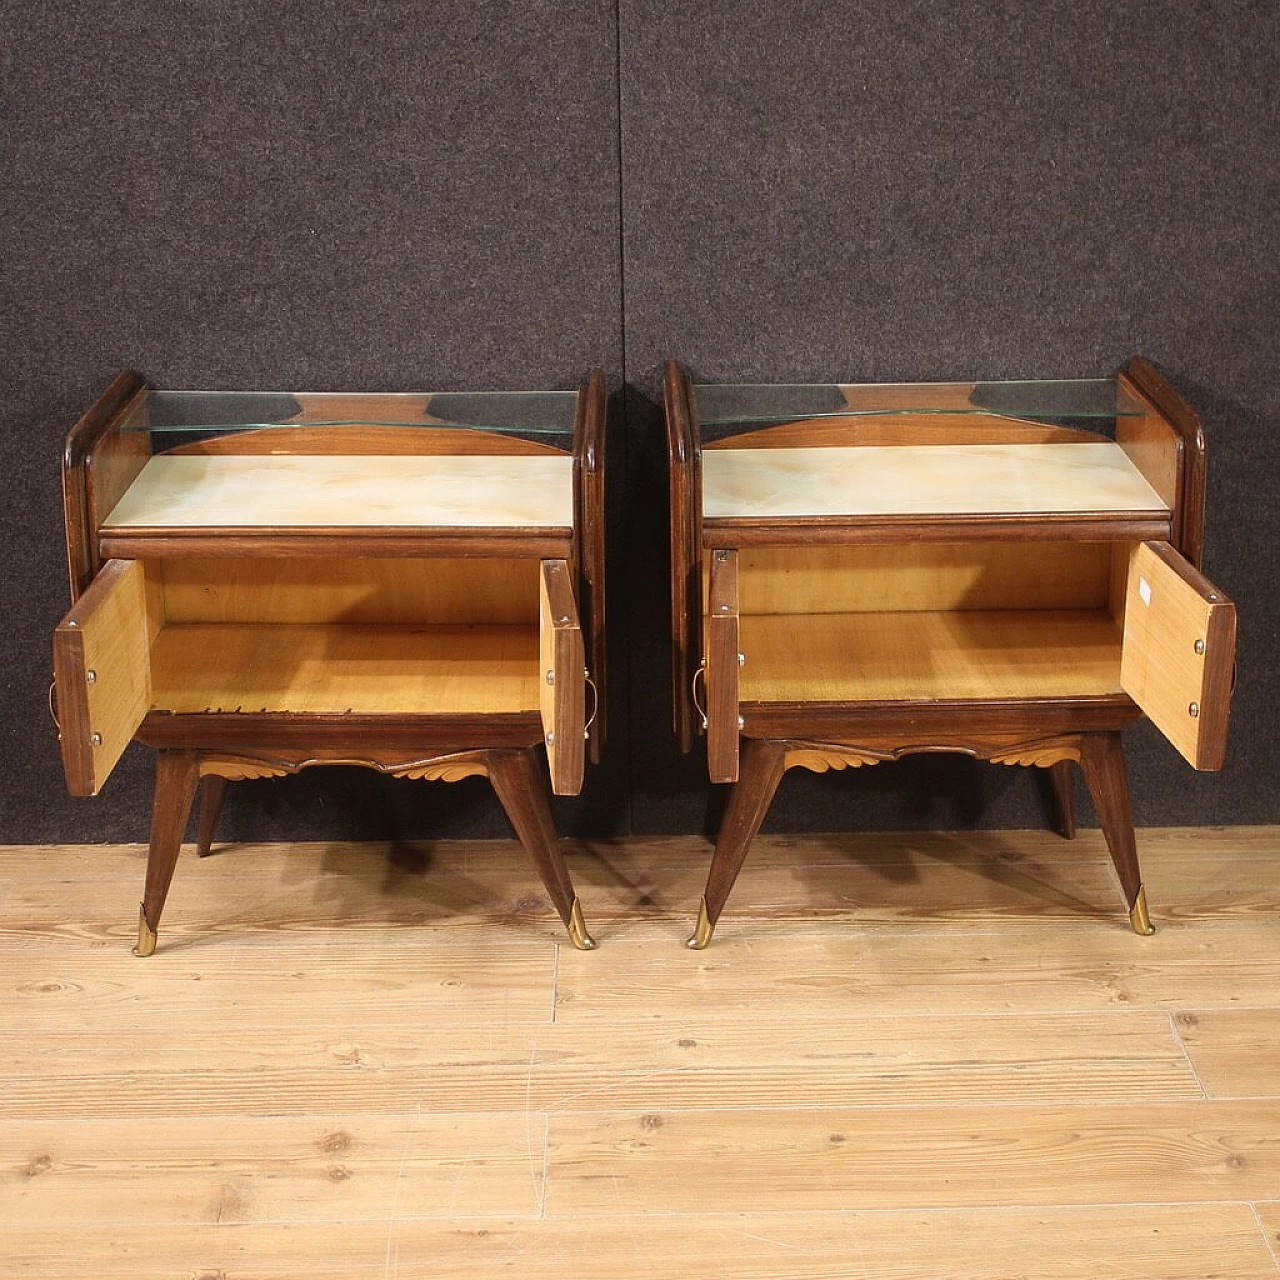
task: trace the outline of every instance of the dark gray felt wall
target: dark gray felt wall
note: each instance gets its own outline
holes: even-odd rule
[[[1278,166],[1277,9],[1271,0],[1153,3],[611,3],[120,3],[30,5],[1,0],[4,291],[0,415],[6,659],[0,670],[0,841],[144,839],[149,803],[149,754],[135,747],[96,801],[66,798],[46,707],[49,632],[66,605],[56,458],[66,428],[121,365],[134,364],[162,386],[380,388],[571,386],[598,363],[618,390],[612,434],[614,734],[607,766],[559,814],[565,831],[695,831],[716,814],[700,757],[681,760],[668,733],[664,467],[655,401],[662,361],[676,354],[703,380],[919,379],[1099,376],[1138,352],[1154,360],[1204,415],[1211,449],[1206,569],[1241,605],[1240,675],[1227,770],[1197,776],[1146,728],[1128,735],[1138,821],[1149,824],[1277,822],[1276,511]],[[925,758],[855,774],[787,777],[769,823],[776,829],[1039,824],[1042,801],[1028,772]],[[505,830],[482,783],[432,787],[319,769],[294,780],[234,787],[225,826],[229,835],[382,837]]]

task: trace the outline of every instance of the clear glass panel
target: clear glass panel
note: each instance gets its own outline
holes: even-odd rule
[[[949,415],[985,414],[1053,424],[1112,421],[1118,416],[1141,415],[1145,409],[1114,379],[910,384],[700,384],[694,388],[699,421],[704,427],[719,424],[774,424],[811,418],[911,414]]]
[[[575,425],[577,392],[469,392],[391,393],[219,392],[150,390],[133,409],[121,430],[180,436],[186,439],[274,429],[317,429],[371,426],[414,428],[460,427],[532,438],[571,437]]]

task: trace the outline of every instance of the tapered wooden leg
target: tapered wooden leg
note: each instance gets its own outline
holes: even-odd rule
[[[193,751],[160,751],[157,756],[152,822],[144,895],[140,910],[139,933],[135,954],[148,957],[155,949],[159,920],[163,909],[186,828],[199,776],[199,756]]]
[[[708,945],[726,901],[785,771],[785,747],[780,743],[767,740],[747,739],[742,743],[739,777],[733,788],[717,840],[695,931],[686,944],[691,948],[700,950]]]
[[[1063,760],[1048,766],[1048,773],[1056,807],[1057,829],[1065,839],[1074,839],[1076,834],[1075,794],[1073,764],[1072,760]]]
[[[550,807],[550,790],[532,749],[487,752],[487,766],[491,783],[520,841],[533,860],[543,883],[576,948],[587,951],[597,946],[585,927],[580,905],[562,854]]]
[[[1109,850],[1124,892],[1132,926],[1137,933],[1147,935],[1155,932],[1149,918],[1137,854],[1127,774],[1120,732],[1085,733],[1081,739],[1081,766],[1095,806]]]
[[[215,775],[209,775],[202,778],[199,808],[199,820],[196,852],[201,858],[209,855],[229,779]]]

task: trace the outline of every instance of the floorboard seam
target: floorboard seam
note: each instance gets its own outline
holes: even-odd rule
[[[549,1110],[544,1109],[542,1113],[543,1125],[543,1160],[538,1217],[541,1221],[547,1219],[546,1207],[548,1186],[550,1174],[550,1114]]]
[[[561,945],[558,941],[553,944],[554,950],[551,990],[551,1005],[549,1019],[550,1025],[555,1025],[558,1020],[558,1012],[560,965],[562,949]]]
[[[833,1218],[843,1216],[906,1217],[916,1215],[1000,1214],[1005,1213],[1033,1214],[1089,1211],[1122,1213],[1134,1210],[1221,1208],[1235,1207],[1248,1211],[1253,1209],[1253,1202],[1246,1200],[1171,1199],[1158,1201],[1053,1201],[1022,1203],[994,1203],[980,1202],[882,1207],[853,1207],[789,1209],[731,1209],[725,1208],[682,1210],[645,1208],[643,1217],[674,1219],[739,1218],[745,1213],[753,1218],[776,1219],[799,1216]],[[567,1212],[547,1215],[547,1221],[596,1220],[632,1217],[624,1210],[592,1210],[572,1209]]]
[[[1169,1015],[1170,1028],[1175,1043],[1182,1054],[1204,1098],[1209,1100],[1209,1093],[1204,1084],[1199,1072],[1177,1025],[1177,1016],[1176,1011],[1170,1010]]]
[[[1268,1230],[1262,1219],[1257,1202],[1253,1202],[1249,1206],[1277,1269],[1280,1273],[1280,1252],[1276,1246],[1277,1241]]]
[[[719,1113],[775,1113],[817,1115],[832,1113],[974,1111],[973,1101],[931,1102],[881,1102],[813,1104],[775,1103],[749,1105],[734,1103],[723,1105],[680,1107],[628,1106],[566,1110],[560,1113],[561,1118],[568,1118],[646,1115],[659,1111],[665,1115],[693,1115]],[[1241,1102],[1259,1101],[1280,1103],[1280,1098],[1161,1098],[1156,1100],[1136,1102],[1131,1098],[1115,1097],[1111,1098],[1059,1099],[1034,1099],[1026,1101],[986,1101],[980,1104],[979,1110],[1003,1113],[1034,1110],[1083,1110],[1122,1109],[1130,1113],[1162,1108],[1180,1108],[1202,1103],[1210,1107],[1230,1108]],[[545,1109],[555,1115],[562,1104],[553,1102]],[[501,1114],[502,1113],[461,1113],[470,1115]]]

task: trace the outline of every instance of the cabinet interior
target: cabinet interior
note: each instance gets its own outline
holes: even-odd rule
[[[442,713],[536,712],[539,707],[539,562],[534,559],[444,558],[197,558],[145,560],[147,628],[150,635],[151,709],[176,712],[403,713],[407,707]]]
[[[737,677],[740,703],[827,702],[1099,696],[1120,693],[1126,580],[1132,543],[1031,542],[941,542],[743,548],[737,552],[739,646],[745,660]]]

